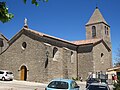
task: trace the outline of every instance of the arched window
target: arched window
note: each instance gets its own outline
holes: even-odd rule
[[[96,37],[96,27],[94,26],[92,26],[92,36],[93,38]]]
[[[75,58],[74,60],[74,54],[72,50],[71,52],[71,63],[74,63]]]
[[[53,49],[53,58],[58,50],[55,46]]]

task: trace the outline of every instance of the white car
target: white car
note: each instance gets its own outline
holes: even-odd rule
[[[88,90],[110,90],[109,86],[105,83],[92,83],[85,89]]]
[[[7,70],[0,70],[0,80],[4,81],[7,80],[11,80],[12,81],[14,77],[12,72]]]

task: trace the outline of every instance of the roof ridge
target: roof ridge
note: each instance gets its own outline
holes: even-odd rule
[[[43,33],[40,32],[29,28],[25,28],[25,26],[23,29],[35,34],[39,36],[52,38],[55,39],[59,40],[60,41],[61,41],[68,43],[73,44],[76,45],[70,41],[60,38],[53,36]]]

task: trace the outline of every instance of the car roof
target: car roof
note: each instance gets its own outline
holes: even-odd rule
[[[69,83],[75,80],[69,79],[57,78],[58,79],[54,79],[50,82],[55,81],[60,81],[69,82]]]
[[[0,71],[5,72],[10,72],[12,71],[6,70],[0,70]]]
[[[109,86],[105,83],[92,83],[89,85],[94,85],[105,86]]]

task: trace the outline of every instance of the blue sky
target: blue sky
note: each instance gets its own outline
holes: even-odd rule
[[[28,0],[26,5],[21,1],[23,0],[0,0],[3,1],[7,1],[8,9],[9,7],[9,12],[11,12],[15,15],[13,19],[9,22],[4,24],[0,22],[0,32],[9,39],[11,39],[15,34],[21,30],[24,24],[24,18],[27,18],[28,20],[28,24],[29,28],[30,28],[37,31],[50,35],[67,40],[71,41],[80,40],[84,40],[86,39],[85,32],[85,25],[88,21],[94,11],[96,7],[96,4],[107,22],[111,27],[111,34],[112,46],[112,50],[113,60],[116,55],[117,49],[119,47],[120,43],[119,39],[120,27],[120,0],[49,0],[49,2],[47,3],[40,3],[40,5],[39,7],[35,7],[37,6],[31,4],[30,0]]]

